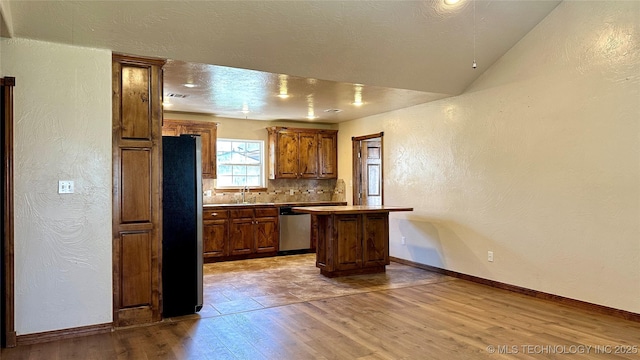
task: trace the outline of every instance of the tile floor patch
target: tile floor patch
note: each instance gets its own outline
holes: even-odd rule
[[[243,312],[316,300],[333,298],[363,293],[427,284],[444,281],[453,280],[451,277],[396,263],[387,266],[386,273],[330,278],[324,277],[315,266],[315,253],[274,257],[204,264],[204,306],[198,317],[204,318]]]

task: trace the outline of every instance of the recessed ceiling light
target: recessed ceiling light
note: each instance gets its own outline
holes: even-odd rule
[[[281,93],[281,94],[276,95],[280,98],[285,99],[290,97],[291,96],[285,93]]]
[[[362,95],[363,85],[361,84],[354,84],[354,101],[352,104],[356,106],[360,106],[364,104],[362,100]]]
[[[448,5],[452,5],[457,3],[461,0],[444,0],[444,3]]]
[[[187,83],[183,84],[183,86],[189,88],[193,88],[197,86],[197,85],[190,83]]]

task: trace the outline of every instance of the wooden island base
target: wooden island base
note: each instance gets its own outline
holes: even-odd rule
[[[320,273],[325,276],[330,278],[353,275],[362,275],[369,274],[382,273],[386,272],[386,266],[373,266],[359,269],[347,270],[326,271],[322,265],[319,266],[316,262],[316,266],[320,268]],[[388,265],[389,263],[385,264]]]
[[[389,211],[412,211],[412,208],[377,206],[321,206],[319,207],[294,207],[293,211],[311,214],[312,232],[312,243],[316,244],[316,265],[324,276],[333,277],[377,273],[385,272],[385,268],[389,263]]]

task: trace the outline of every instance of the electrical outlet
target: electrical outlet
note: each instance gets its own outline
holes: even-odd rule
[[[294,189],[290,189],[290,190],[289,194],[292,195],[294,195]]]
[[[493,251],[488,251],[487,256],[487,258],[489,262],[493,262],[494,260],[494,255]]]
[[[68,180],[66,181],[59,181],[58,194],[63,194],[74,193],[74,181]]]
[[[402,245],[406,245],[406,239],[403,235],[401,238],[401,243]]]

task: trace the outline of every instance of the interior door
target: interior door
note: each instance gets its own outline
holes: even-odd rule
[[[383,205],[383,133],[379,133],[360,137],[353,137],[353,205]]]
[[[382,174],[381,141],[377,139],[363,141],[361,159],[363,186],[362,188],[363,192],[363,201],[362,205],[382,205],[382,181],[381,176]]]

